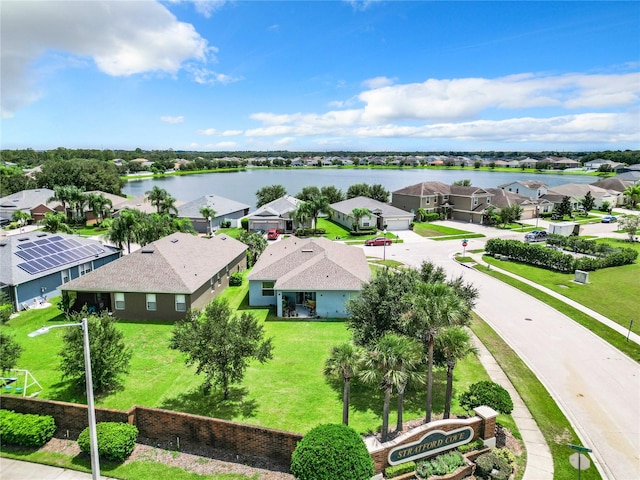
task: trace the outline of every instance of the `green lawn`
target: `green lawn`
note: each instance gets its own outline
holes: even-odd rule
[[[223,401],[218,392],[204,398],[199,388],[203,378],[193,375],[193,368],[185,367],[182,354],[168,348],[172,324],[119,321],[119,327],[125,334],[126,343],[134,350],[130,372],[125,378],[122,389],[96,399],[97,406],[126,410],[135,404],[176,410],[302,433],[320,423],[341,421],[342,383],[327,380],[322,373],[324,362],[332,346],[349,340],[350,335],[345,323],[338,321],[298,321],[274,319],[267,309],[247,307],[247,281],[242,287],[229,287],[223,294],[240,309],[248,309],[263,322],[268,336],[274,336],[274,358],[265,364],[252,363],[242,384],[233,387],[229,401]],[[66,323],[64,318],[54,305],[50,308],[26,311],[0,327],[13,334],[24,348],[18,367],[29,370],[43,387],[40,398],[83,403],[83,394],[69,390],[67,383],[60,380],[58,354],[62,345],[62,329],[54,329],[49,334],[31,338],[26,335],[44,325]],[[363,434],[380,428],[383,397],[377,388],[354,383],[352,391],[351,426]],[[469,358],[456,368],[456,394],[475,381],[488,378],[476,360]],[[420,418],[424,413],[424,394],[421,390],[408,395],[405,406],[405,419]],[[435,376],[434,412],[443,411],[445,371],[438,371]],[[394,400],[389,423],[394,426],[396,413]],[[452,408],[454,413],[465,413],[456,405]],[[501,422],[512,426],[511,419],[504,417]]]
[[[574,274],[564,274],[517,262],[507,262],[495,260],[491,257],[485,257],[486,261],[500,268],[521,276],[546,287],[582,304],[607,317],[624,327],[628,328],[630,319],[634,319],[633,332],[640,334],[640,322],[637,317],[640,307],[639,287],[640,283],[640,262],[625,266],[606,268],[593,272],[589,272],[589,283],[585,285],[573,282]],[[598,239],[597,243],[607,243],[615,247],[633,248],[640,253],[640,244],[616,239]]]
[[[418,234],[425,237],[445,236],[458,235],[462,235],[471,234],[471,232],[454,228],[444,226],[436,223],[426,222],[414,222],[413,231]]]

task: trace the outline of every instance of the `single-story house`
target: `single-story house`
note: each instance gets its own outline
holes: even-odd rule
[[[594,208],[599,209],[604,201],[608,201],[611,206],[615,206],[624,203],[624,198],[622,193],[604,189],[590,184],[571,183],[557,186],[549,189],[547,194],[543,198],[554,201],[549,195],[564,196],[569,197],[573,209],[577,208],[580,204],[581,200],[586,196],[587,192],[590,192],[594,199]]]
[[[248,230],[251,231],[261,230],[266,232],[270,229],[275,228],[281,233],[294,233],[296,228],[302,226],[293,220],[292,214],[303,201],[289,195],[285,195],[262,206],[248,216]],[[303,226],[310,226],[310,221]]]
[[[62,205],[58,201],[49,201],[55,194],[54,190],[43,188],[25,190],[0,198],[0,218],[11,220],[14,212],[19,210],[24,212],[30,214],[34,222],[44,219],[45,213],[56,211],[62,211]]]
[[[552,212],[555,206],[553,202],[543,199],[536,199],[499,188],[487,188],[486,191],[492,194],[491,204],[499,210],[505,207],[509,207],[516,204],[522,208],[521,219],[534,219],[542,214]]]
[[[624,180],[619,177],[621,176],[616,176],[603,179],[593,183],[591,185],[613,191],[618,192],[624,192],[628,187],[632,186],[636,183],[631,180]]]
[[[226,235],[220,235],[208,238],[178,232],[151,243],[107,266],[105,270],[100,269],[63,285],[62,291],[75,296],[74,308],[78,309],[85,305],[91,310],[108,310],[119,319],[174,321],[184,317],[189,309],[201,310],[213,299],[228,286],[230,274],[246,270],[246,245]]]
[[[413,221],[414,215],[406,211],[388,204],[363,196],[359,196],[331,204],[331,208],[333,211],[332,219],[346,228],[350,230],[356,219],[352,215],[352,211],[357,208],[370,210],[371,214],[363,217],[359,220],[359,227],[376,227],[380,230],[384,230],[385,228],[389,231],[408,230],[411,223]]]
[[[249,213],[250,206],[218,195],[210,194],[201,197],[181,205],[178,209],[178,218],[188,218],[191,222],[195,230],[200,233],[205,233],[216,228],[225,220],[237,220],[245,216]],[[199,210],[204,207],[209,207],[215,211],[215,215],[209,223],[208,219],[203,217]]]
[[[125,198],[121,201],[113,205],[113,215],[118,216],[119,212],[126,209],[133,210],[138,210],[144,213],[150,214],[153,213],[157,213],[157,207],[152,204],[148,199],[146,195],[142,195],[131,198]],[[185,202],[176,199],[174,205],[178,210]]]
[[[121,257],[120,250],[103,244],[98,241],[82,237],[58,233],[52,234],[38,231],[3,237],[0,241],[0,283],[10,298],[16,311],[27,309],[48,297],[58,295],[63,285],[73,279],[80,278],[109,264]]]
[[[360,248],[331,241],[323,237],[306,239],[291,236],[268,246],[259,258],[248,277],[249,283],[249,306],[273,306],[276,310],[278,317],[301,312],[302,316],[339,317],[347,317],[346,302],[360,293],[363,284],[371,280],[371,272],[363,250]]]

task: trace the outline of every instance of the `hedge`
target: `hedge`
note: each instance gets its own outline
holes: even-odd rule
[[[402,475],[406,473],[412,472],[416,469],[416,465],[414,461],[410,461],[404,463],[392,466],[387,467],[384,472],[384,477],[389,479],[398,476]]]
[[[50,440],[55,432],[56,428],[55,422],[52,416],[32,414],[23,414],[8,410],[0,410],[0,436],[4,443],[28,447],[41,447]]]
[[[134,448],[138,434],[138,429],[134,426],[126,423],[112,422],[102,422],[97,424],[96,428],[97,434],[98,452],[100,457],[109,460],[116,462],[122,462],[131,454]],[[90,441],[89,430],[87,426],[79,435],[77,442],[82,452],[90,454]]]
[[[501,458],[491,452],[489,452],[479,456],[476,460],[475,476],[482,479],[501,480],[508,480],[512,470],[511,466]]]
[[[469,412],[479,406],[485,405],[503,414],[510,414],[513,409],[513,402],[507,390],[497,383],[485,380],[477,382],[469,386],[468,390],[462,393],[459,397],[459,405]]]

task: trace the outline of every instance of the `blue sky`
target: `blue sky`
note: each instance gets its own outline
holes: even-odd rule
[[[1,0],[1,148],[57,148],[172,149],[176,150],[417,151],[455,150],[582,151],[613,149],[640,149],[640,2],[400,1],[197,1]]]

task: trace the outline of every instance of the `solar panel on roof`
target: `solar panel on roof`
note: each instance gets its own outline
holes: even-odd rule
[[[35,244],[39,245],[43,245],[49,243],[49,240],[47,239],[42,239],[34,241]]]
[[[52,242],[57,242],[64,239],[60,236],[53,236],[55,237],[51,237],[48,239]]]
[[[42,245],[40,248],[44,249],[48,254],[52,254],[55,253],[55,249],[54,251],[49,245]]]
[[[20,269],[21,268],[31,274],[34,274],[38,272],[38,270],[27,263],[21,263],[17,265]]]
[[[26,243],[18,245],[18,248],[23,249],[31,248],[35,246],[34,244],[29,242],[30,243]]]

